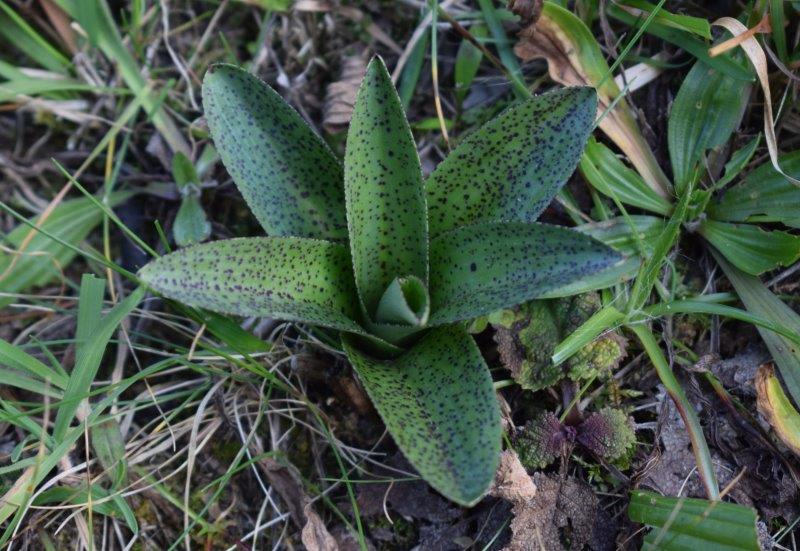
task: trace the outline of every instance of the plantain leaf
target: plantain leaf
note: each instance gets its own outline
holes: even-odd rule
[[[685,78],[672,105],[668,123],[668,147],[677,191],[679,195],[690,180],[695,181],[698,173],[700,161],[707,150],[721,146],[728,140],[732,132],[738,127],[747,104],[751,85],[745,81],[738,80],[724,74],[701,61],[697,61]]]
[[[631,499],[628,511],[631,520],[653,527],[644,539],[643,550],[683,550],[696,549],[726,551],[756,551],[760,550],[756,527],[757,514],[752,508],[736,504],[699,499],[670,497],[635,489],[631,494]]]
[[[426,481],[448,498],[463,505],[472,505],[480,499],[492,481],[498,462],[501,435],[500,414],[489,371],[475,343],[462,327],[455,326],[432,329],[408,352],[396,359],[383,361],[366,356],[352,345],[349,339],[344,339],[345,351],[364,386],[398,446]]]
[[[721,199],[709,205],[708,212],[711,217],[720,220],[736,222],[752,221],[767,222],[779,222],[791,227],[800,228],[800,188],[776,171],[770,162],[766,162],[751,172],[739,183],[727,190]],[[800,177],[800,150],[779,156],[779,163],[784,172],[794,177]]]
[[[152,261],[139,272],[139,277],[157,292],[188,305],[228,314],[266,316],[293,321],[308,322],[345,331],[363,331],[355,321],[358,311],[349,253],[345,245],[304,238],[282,237],[228,239],[186,248]]]
[[[210,131],[223,162],[255,216],[269,235],[308,237],[338,240],[346,239],[346,223],[343,206],[342,170],[339,162],[324,142],[274,90],[246,71],[231,65],[215,65],[208,70],[203,80],[203,104]]]
[[[549,203],[574,170],[592,128],[597,102],[595,91],[587,87],[572,87],[537,96],[512,107],[490,121],[468,137],[442,161],[426,182],[431,237],[464,225],[494,221],[534,221]]]
[[[754,384],[757,394],[757,405],[759,413],[764,417],[784,444],[796,455],[800,457],[800,415],[784,391],[771,363],[764,363],[759,368],[756,374]]]
[[[622,203],[648,210],[663,215],[667,215],[671,212],[672,204],[648,186],[639,174],[624,164],[608,147],[590,137],[580,163],[580,169],[587,181],[599,192],[609,197],[618,199]]]
[[[699,225],[699,233],[720,251],[732,263],[738,268],[751,275],[757,275],[780,266],[789,266],[800,258],[800,237],[779,230],[767,231],[750,224],[733,224],[707,219]]]
[[[548,292],[610,267],[621,261],[623,257],[598,241],[572,230],[550,225],[518,223],[489,223],[464,227],[445,233],[431,241],[431,278],[430,282],[431,310],[430,325],[438,325],[472,318],[536,298]]]
[[[426,212],[420,164],[412,134],[390,76],[382,60],[376,56],[370,63],[357,95],[347,138],[344,175],[348,228],[356,285],[367,314],[373,316],[383,294],[396,277],[414,276],[424,283],[428,281],[427,235]]]

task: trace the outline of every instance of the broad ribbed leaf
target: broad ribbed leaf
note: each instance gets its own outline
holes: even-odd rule
[[[646,536],[642,549],[679,550],[756,551],[760,549],[756,526],[757,516],[755,510],[738,504],[689,498],[664,496],[650,492],[636,490],[631,493],[631,500],[628,511],[631,520],[653,527]]]
[[[575,231],[560,227],[540,224],[510,223],[490,223],[464,227],[451,231],[431,240],[431,277],[430,281],[431,311],[430,325],[438,325],[472,318],[521,303],[610,267],[622,260],[622,256],[598,241]]]
[[[750,224],[733,224],[707,219],[699,225],[699,233],[718,249],[730,261],[738,268],[752,275],[757,275],[780,266],[789,266],[800,258],[800,237],[779,230],[767,231]]]
[[[427,223],[420,164],[414,141],[399,99],[383,61],[377,56],[371,62],[358,92],[347,138],[344,175],[349,237],[357,289],[369,316],[374,316],[378,304],[386,289],[396,277],[414,276],[427,283]]]
[[[572,87],[537,96],[507,110],[470,135],[442,161],[426,182],[431,237],[467,224],[496,221],[534,221],[548,204],[575,169],[593,124],[597,101],[594,89],[586,87]]]
[[[776,171],[769,161],[751,172],[738,184],[727,190],[719,201],[710,204],[708,211],[711,216],[719,220],[738,222],[749,221],[780,222],[788,226],[800,228],[800,188]],[[800,151],[795,151],[779,157],[779,163],[784,172],[794,177],[800,177]]]
[[[676,187],[679,193],[683,190],[689,181],[693,179],[700,160],[707,150],[718,147],[728,140],[731,134],[739,125],[749,97],[750,83],[732,78],[709,66],[701,61],[697,61],[687,75],[679,90],[671,109],[668,124],[668,146]]]
[[[366,356],[345,339],[344,344],[346,353],[375,406],[400,449],[428,483],[450,499],[464,505],[472,505],[480,499],[493,479],[499,456],[501,433],[499,408],[488,369],[475,343],[462,327],[450,326],[432,330],[408,352],[394,360],[382,361]]]
[[[215,65],[207,71],[203,84],[203,104],[210,131],[223,162],[253,213],[269,235],[311,237],[338,240],[347,239],[341,165],[327,146],[289,105],[271,88],[254,76],[239,68],[229,65]]]
[[[596,190],[605,195],[626,204],[645,209],[663,215],[669,215],[673,205],[649,186],[639,174],[627,166],[605,145],[590,138],[587,144],[585,152],[580,161],[580,168],[583,175]]]
[[[292,321],[306,322],[347,331],[362,332],[355,320],[358,314],[356,293],[352,277],[350,255],[345,245],[304,238],[279,237],[229,239],[186,248],[152,261],[139,272],[139,277],[152,288],[163,295],[189,305],[228,314],[266,316]]]

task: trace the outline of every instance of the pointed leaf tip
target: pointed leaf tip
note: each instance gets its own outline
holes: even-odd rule
[[[383,61],[377,55],[370,63],[357,95],[346,144],[344,178],[347,217],[351,251],[357,288],[367,316],[376,321],[376,310],[385,291],[397,277],[417,277],[425,286],[428,280],[427,235],[427,218],[420,163],[414,140],[399,98]]]
[[[269,235],[309,237],[344,241],[347,237],[341,164],[321,138],[313,131],[296,111],[284,101],[278,93],[255,76],[236,66],[221,64],[212,66],[205,74],[202,90],[204,109],[210,132],[224,164],[256,218]]]
[[[446,231],[475,223],[510,221],[532,222],[537,218],[574,171],[593,127],[597,102],[596,92],[591,87],[575,87],[561,89],[534,97],[511,107],[468,136],[437,167],[426,182],[430,234],[435,237]]]
[[[377,360],[366,355],[355,347],[349,338],[343,338],[345,352],[399,448],[426,481],[448,498],[462,505],[472,506],[483,496],[493,479],[500,453],[501,436],[500,411],[489,371],[473,339],[459,325],[432,329],[405,354],[393,360]]]
[[[444,233],[431,241],[431,274],[430,278],[431,312],[429,324],[440,325],[477,317],[499,309],[513,306],[541,296],[546,293],[600,272],[622,261],[623,257],[597,240],[567,228],[536,223],[489,223],[464,227]]]
[[[227,314],[265,316],[291,321],[305,322],[346,331],[364,332],[355,320],[358,314],[349,253],[345,245],[303,238],[268,237],[228,239],[185,248],[152,261],[139,271],[139,278],[162,295],[189,305]]]

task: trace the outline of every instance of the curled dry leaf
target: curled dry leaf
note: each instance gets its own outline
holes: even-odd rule
[[[324,106],[323,125],[328,133],[337,133],[346,129],[352,115],[356,95],[367,66],[368,57],[366,48],[364,52],[342,58],[341,73],[338,80],[329,84],[326,93]]]
[[[493,484],[490,490],[490,494],[494,496],[499,497],[515,504],[523,504],[534,497],[536,494],[536,486],[524,467],[515,451],[509,449],[502,452],[499,465],[497,470]]]
[[[324,523],[320,517],[313,509],[312,504],[307,504],[304,509],[306,519],[306,523],[301,532],[301,540],[303,544],[308,551],[338,551],[339,547],[334,537],[328,531]]]
[[[595,39],[580,19],[568,11],[553,4],[545,4],[541,14],[531,25],[522,29],[519,34],[520,39],[514,50],[518,57],[525,61],[541,58],[547,59],[550,78],[566,86],[591,86],[596,88],[598,96],[598,116],[603,116],[598,125],[627,156],[645,180],[657,193],[666,198],[670,197],[671,184],[659,166],[650,147],[645,140],[637,124],[631,107],[621,95],[621,91],[609,73],[609,68]],[[524,18],[527,11],[517,11],[520,5],[525,6],[526,2],[514,2],[509,6]]]
[[[759,412],[769,423],[786,446],[796,454],[800,456],[800,415],[786,395],[774,371],[773,363],[766,363],[759,367],[755,379],[755,385],[757,393],[757,404]]]
[[[795,185],[800,186],[800,181],[784,172],[778,162],[778,147],[776,135],[768,73],[768,66],[766,56],[763,49],[754,36],[756,32],[762,32],[769,24],[765,14],[765,19],[751,30],[737,20],[730,17],[722,17],[713,22],[713,26],[721,26],[730,32],[734,38],[709,51],[710,55],[718,55],[727,49],[726,43],[740,45],[754,67],[764,94],[764,133],[771,161],[775,169]]]
[[[617,528],[615,523],[600,505],[598,500],[590,486],[574,477],[562,478],[541,473],[535,473],[534,480],[537,490],[536,495],[526,502],[516,504],[513,509],[514,519],[511,523],[512,537],[505,551],[588,549],[596,551],[613,550]]]

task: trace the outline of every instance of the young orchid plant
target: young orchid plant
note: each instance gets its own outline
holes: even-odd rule
[[[229,314],[272,317],[338,330],[345,353],[400,449],[428,483],[454,502],[474,505],[491,485],[501,446],[500,412],[487,365],[462,322],[554,292],[620,262],[619,255],[596,240],[569,229],[534,222],[574,170],[592,128],[597,100],[592,88],[567,88],[539,96],[511,107],[462,141],[427,179],[423,179],[416,146],[400,102],[382,59],[372,59],[354,105],[343,166],[323,141],[274,90],[244,70],[228,65],[213,66],[203,80],[203,103],[211,134],[225,165],[268,237],[230,239],[189,247],[154,260],[140,271],[140,278],[156,292],[189,305]]]

